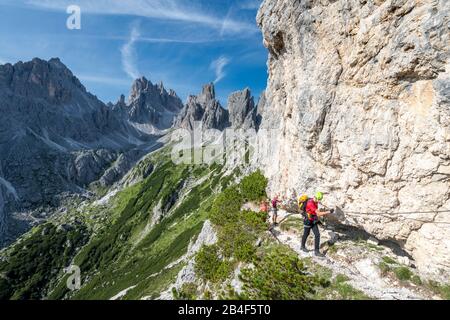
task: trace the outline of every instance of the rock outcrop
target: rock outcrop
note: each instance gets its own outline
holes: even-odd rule
[[[249,88],[239,91],[233,93],[229,96],[227,104],[227,109],[222,108],[219,102],[215,98],[215,89],[213,83],[204,86],[201,94],[197,96],[190,96],[186,105],[176,121],[174,127],[181,128],[189,130],[193,130],[196,122],[201,124],[203,129],[216,129],[222,131],[226,128],[247,130],[250,129],[256,129],[258,125],[258,121],[261,117],[258,113],[258,106],[255,105],[254,99]],[[263,97],[260,101],[264,103]]]
[[[263,33],[265,46],[269,49],[269,77],[260,132],[258,164],[270,178],[270,193],[295,191],[312,193],[319,188],[326,192],[325,204],[341,208],[346,218],[344,222],[363,228],[380,239],[397,241],[411,254],[421,272],[431,277],[450,278],[450,212],[399,214],[405,212],[450,211],[450,2],[443,0],[392,0],[384,1],[366,0],[308,1],[266,0],[261,7],[257,19]]]
[[[189,130],[193,130],[196,122],[201,123],[203,129],[213,129],[222,130],[229,127],[229,115],[227,110],[223,109],[218,100],[215,99],[215,89],[212,83],[204,86],[201,94],[197,96],[190,96],[185,107],[181,112],[175,124],[175,127]]]
[[[266,99],[265,92],[266,91],[262,92],[256,107],[256,119],[255,117],[256,130],[258,131],[261,125],[263,112],[264,112],[264,108],[266,103]]]
[[[256,125],[256,107],[254,101],[254,99],[251,94],[250,89],[246,88],[246,89],[231,94],[228,99],[228,111],[229,111],[231,127],[235,129],[255,129]]]
[[[203,246],[209,246],[213,245],[217,243],[217,231],[208,219],[204,224],[202,229],[199,235],[195,241],[190,243],[187,252],[182,259],[187,264],[179,272],[175,281],[172,287],[165,291],[160,294],[159,300],[173,300],[173,289],[180,291],[184,284],[194,283],[198,278],[195,271],[195,257],[197,253],[201,250]]]
[[[142,77],[133,83],[128,105],[127,110],[129,120],[133,123],[141,125],[140,128],[147,127],[153,127],[150,133],[155,133],[155,130],[164,130],[171,127],[175,119],[183,107],[183,103],[173,90],[167,91],[162,83],[154,85],[144,77]],[[117,106],[119,108],[124,109],[124,100],[122,96]]]

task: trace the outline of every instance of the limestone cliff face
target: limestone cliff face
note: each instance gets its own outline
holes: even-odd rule
[[[261,141],[258,162],[271,179],[270,192],[311,192],[320,189],[327,193],[325,204],[342,208],[347,223],[362,227],[379,238],[398,241],[413,257],[420,271],[431,276],[450,278],[450,213],[397,214],[404,212],[450,210],[450,2],[446,0],[354,0],[318,1],[266,0],[261,7],[257,19],[264,36],[264,42],[269,51],[269,77],[260,132]],[[387,212],[395,214],[352,214],[351,212],[377,213]],[[272,139],[267,134],[267,129],[272,129]]]

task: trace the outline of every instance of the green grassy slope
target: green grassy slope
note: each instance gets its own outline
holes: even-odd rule
[[[174,263],[186,253],[189,244],[199,233],[208,215],[208,211],[215,193],[232,180],[229,176],[225,176],[222,167],[216,164],[199,166],[177,165],[173,164],[166,148],[151,155],[137,165],[130,176],[140,177],[150,166],[154,166],[153,172],[147,178],[118,192],[106,206],[98,206],[92,201],[72,210],[64,218],[56,217],[51,225],[51,230],[56,230],[56,226],[75,216],[83,222],[83,228],[76,228],[69,232],[56,232],[44,233],[39,229],[24,242],[20,242],[11,249],[3,253],[4,260],[0,265],[0,299],[108,299],[125,289],[133,287],[124,298],[129,299],[138,299],[144,297],[155,297],[173,281],[177,273],[182,268],[182,263]],[[82,287],[79,291],[71,292],[66,286],[67,277],[62,270],[71,264],[81,267]],[[78,242],[70,251],[63,246],[68,238],[76,238]],[[19,264],[26,265],[17,271],[11,270]],[[31,251],[23,251],[23,247],[31,247]],[[53,271],[47,275],[42,268]],[[44,273],[36,275],[33,270]],[[160,218],[155,219],[156,212]],[[40,259],[44,256],[50,258]]]
[[[0,300],[12,299],[35,300],[43,298],[46,294],[46,290],[54,277],[59,273],[59,268],[68,265],[76,252],[77,248],[85,244],[88,239],[88,235],[85,226],[81,224],[74,227],[67,231],[58,228],[52,224],[46,224],[33,230],[31,235],[22,241],[13,248],[9,254],[8,258],[0,263],[0,271],[2,275],[0,279]]]
[[[62,284],[53,291],[50,298],[57,299],[68,297],[74,299],[108,299],[125,289],[135,286],[125,298],[139,299],[146,296],[155,297],[173,280],[182,265],[176,264],[165,271],[165,268],[179,259],[186,253],[189,243],[198,235],[207,217],[207,208],[213,195],[212,188],[223,174],[219,166],[206,166],[196,167],[183,165],[175,166],[168,157],[158,157],[154,172],[145,180],[133,187],[133,192],[123,191],[117,195],[118,204],[111,214],[115,217],[111,224],[103,229],[75,258],[74,263],[81,268],[85,285],[77,292],[73,294],[67,292],[62,278]],[[150,225],[156,208],[162,211],[162,217]]]

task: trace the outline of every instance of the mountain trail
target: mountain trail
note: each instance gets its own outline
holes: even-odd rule
[[[279,242],[288,246],[296,252],[301,259],[310,258],[315,263],[331,270],[334,279],[337,275],[344,275],[349,279],[348,284],[361,291],[368,296],[375,299],[390,300],[406,300],[439,299],[431,293],[418,286],[402,284],[399,280],[388,277],[383,277],[380,269],[378,266],[384,257],[400,258],[393,253],[391,249],[380,245],[377,246],[369,244],[365,241],[343,240],[339,240],[341,237],[334,232],[325,229],[321,227],[322,249],[325,253],[325,258],[319,258],[314,256],[313,246],[312,242],[314,238],[313,234],[309,237],[307,246],[311,251],[306,253],[301,250],[301,235],[303,231],[283,228],[283,223],[271,229],[271,233]],[[278,212],[279,221],[287,221],[287,216],[295,217],[290,213],[280,209]],[[334,246],[339,249],[333,253],[328,244],[330,241],[335,242]],[[299,224],[303,227],[301,219],[297,219]],[[328,249],[323,249],[328,246]]]

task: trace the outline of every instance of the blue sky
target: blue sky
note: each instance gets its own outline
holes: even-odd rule
[[[0,63],[30,60],[35,57],[46,59],[58,57],[67,65],[89,90],[105,102],[116,101],[121,93],[128,96],[132,80],[139,76],[145,76],[154,83],[163,81],[167,88],[173,88],[184,101],[188,95],[199,93],[203,84],[216,81],[216,92],[223,105],[231,92],[249,87],[257,100],[267,81],[267,51],[262,44],[262,37],[255,21],[257,10],[263,0],[71,0],[0,0]],[[75,4],[81,8],[81,30],[70,30],[65,26],[69,15],[66,11],[68,6]]]

